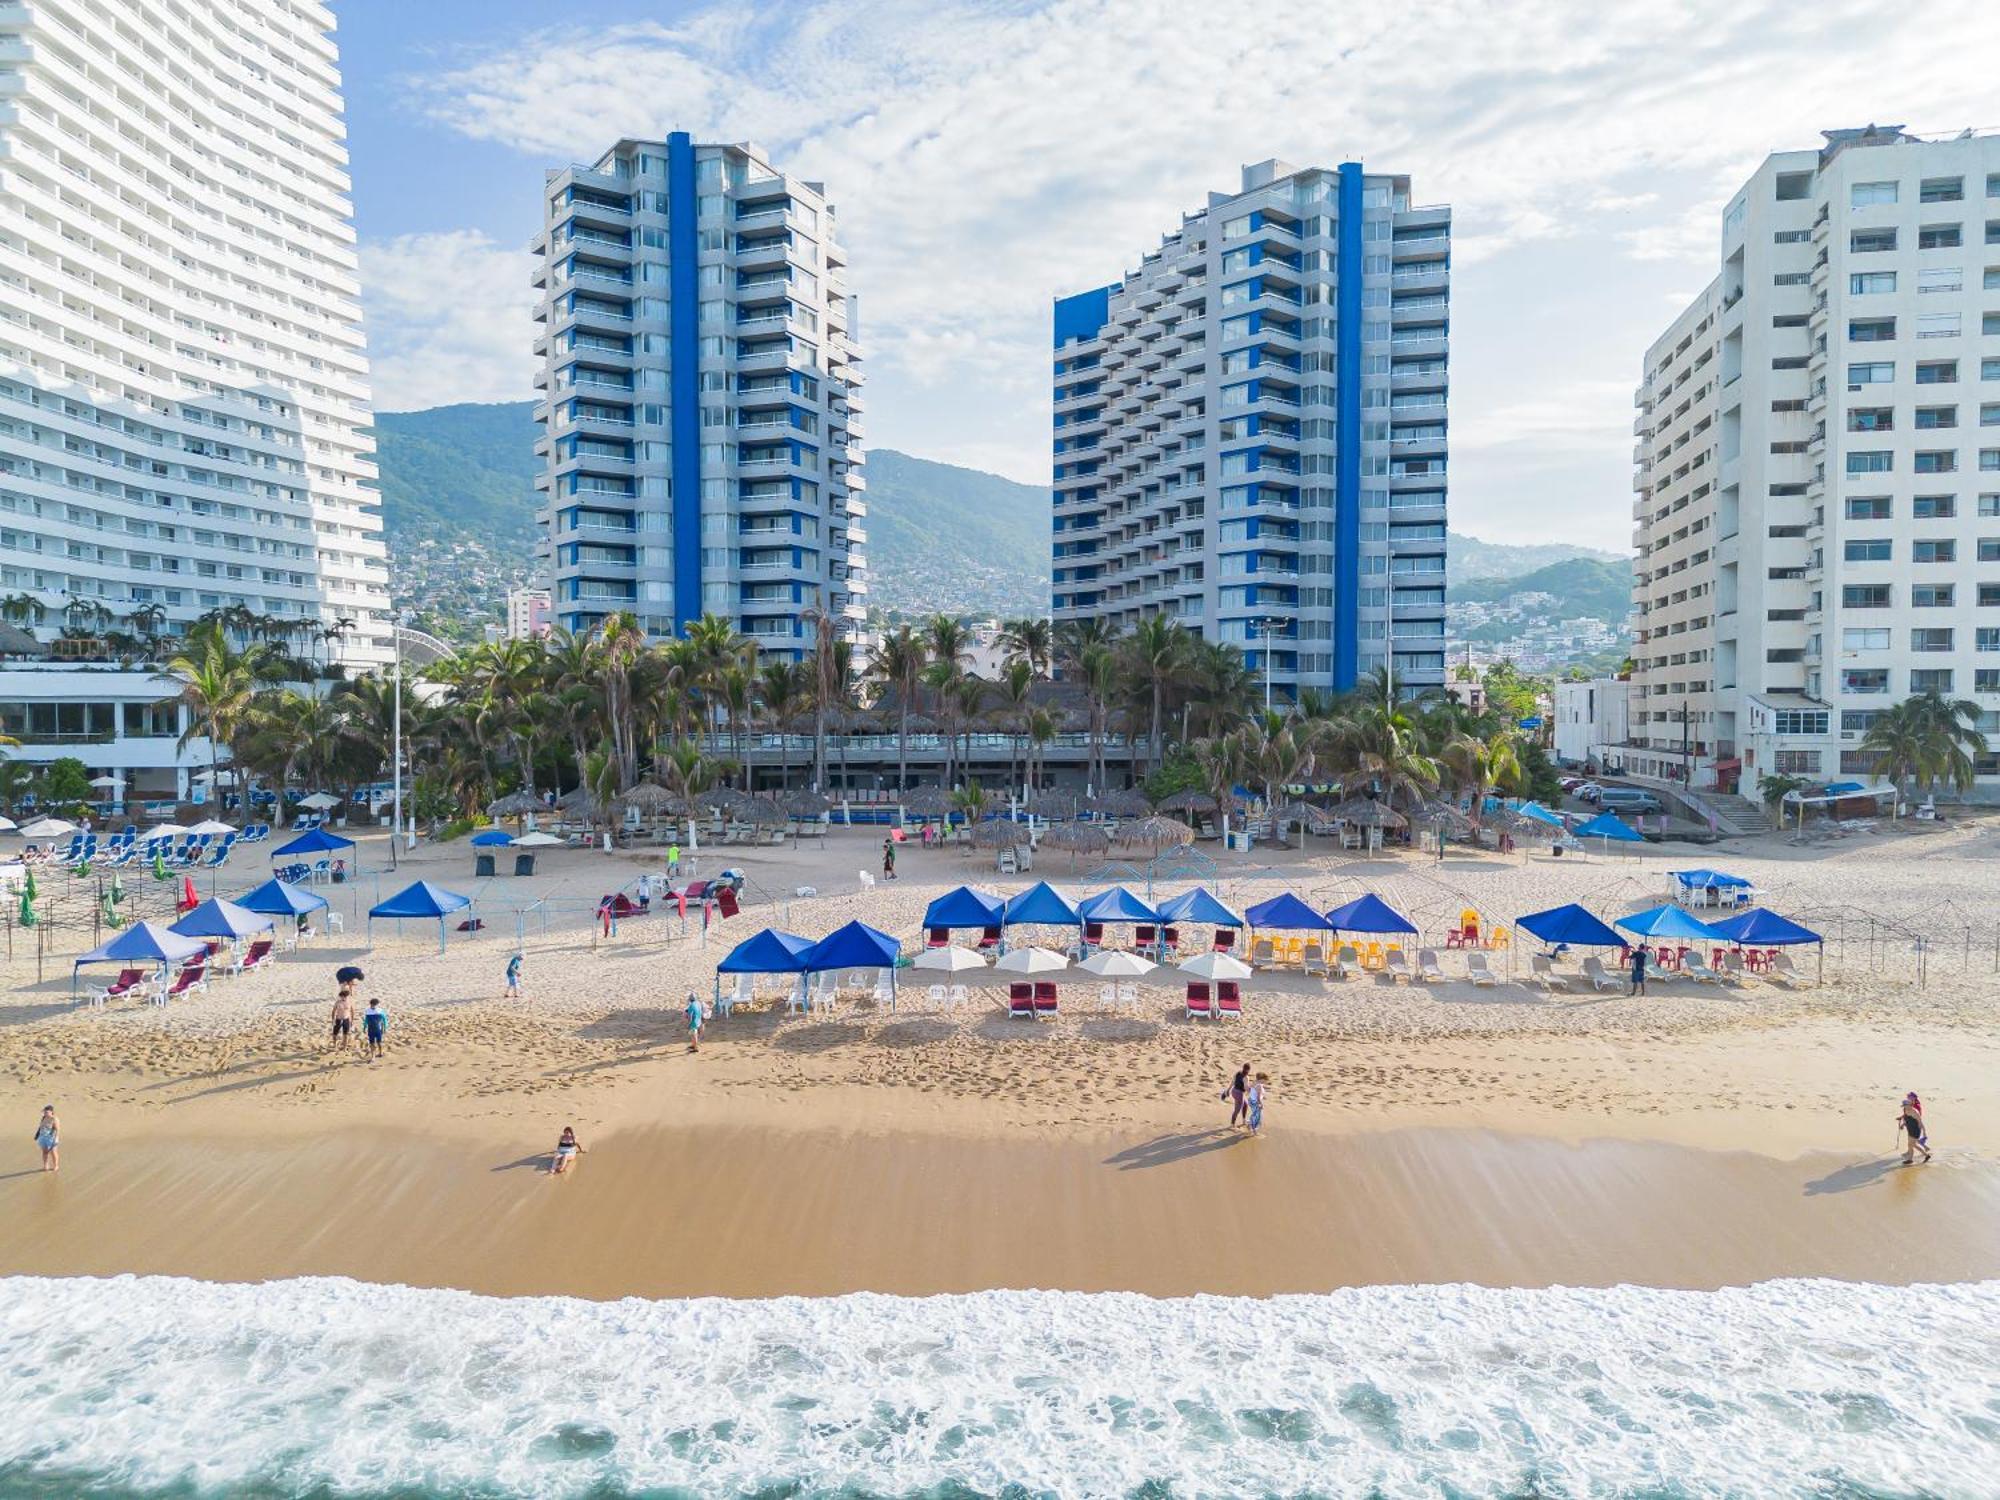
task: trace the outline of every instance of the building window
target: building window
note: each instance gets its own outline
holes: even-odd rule
[[[1936,520],[1953,518],[1956,512],[1954,495],[1923,495],[1913,498],[1912,509],[1913,518],[1921,520]]]
[[[1842,650],[1852,652],[1889,650],[1892,643],[1892,631],[1887,627],[1872,628],[1844,628],[1842,634]]]
[[[1821,767],[1821,751],[1808,749],[1778,749],[1773,752],[1773,769],[1776,774],[1817,775]]]
[[[1958,312],[1927,314],[1918,316],[1916,335],[1919,339],[1955,338],[1962,332],[1962,319]]]
[[[1824,710],[1776,710],[1773,714],[1774,732],[1779,735],[1823,735],[1828,732],[1829,714]]]
[[[1854,273],[1850,275],[1850,295],[1858,296],[1895,293],[1897,274],[1892,271],[1867,273]]]
[[[1872,253],[1893,252],[1897,247],[1897,231],[1893,228],[1853,230],[1850,235],[1850,253]]]
[[[1920,430],[1952,429],[1957,427],[1956,413],[1957,409],[1953,406],[1917,407],[1915,414],[1915,427]]]
[[[1851,207],[1858,207],[1895,204],[1898,200],[1898,184],[1894,181],[1877,181],[1873,182],[1858,182],[1851,185],[1850,192]]]
[[[1881,716],[1882,710],[1842,710],[1840,720],[1842,736],[1865,734]]]
[[[1948,652],[1954,649],[1954,631],[1948,627],[1919,627],[1911,630],[1911,651],[1925,653]]]
[[[1987,472],[2000,471],[2000,449],[1981,449],[1979,453],[1979,470]]]
[[[1897,336],[1895,318],[1877,318],[1873,319],[1850,319],[1848,327],[1848,338],[1850,342],[1891,341]]]
[[[1981,694],[2000,694],[2000,668],[1977,668],[1974,672],[1974,692]]]
[[[1890,520],[1892,504],[1889,496],[1868,496],[1864,497],[1849,497],[1845,503],[1846,518],[1852,520]]]
[[[1844,559],[1848,562],[1884,562],[1892,560],[1892,541],[1886,538],[1850,539],[1844,543]]]
[[[1953,360],[1919,362],[1916,367],[1916,383],[1921,384],[1934,384],[1957,383],[1957,362]]]
[[[1847,368],[1847,379],[1850,386],[1858,386],[1875,383],[1888,383],[1894,380],[1894,362],[1874,361],[1868,362],[1850,363]]]
[[[1846,456],[1846,472],[1850,474],[1889,472],[1892,468],[1892,453],[1887,450],[1862,450],[1849,452]]]
[[[1975,632],[1975,649],[1982,653],[2000,652],[2000,627],[1978,627]]]
[[[2000,537],[1985,537],[1977,540],[1977,557],[1980,562],[2000,562]]]
[[[1955,562],[1955,541],[1951,539],[1919,539],[1912,544],[1912,562],[1920,564],[1941,564]]]
[[[1939,267],[1919,270],[1917,286],[1919,293],[1950,293],[1962,290],[1963,282],[1962,267]]]
[[[1962,224],[1923,225],[1919,228],[1917,245],[1920,250],[1963,247]]]
[[[1920,450],[1914,456],[1914,471],[1921,474],[1954,473],[1957,468],[1957,450]]]
[[[1889,690],[1889,673],[1887,668],[1853,668],[1844,670],[1842,674],[1842,691],[1847,694],[1858,695],[1886,694]]]
[[[1925,179],[1921,182],[1919,201],[1925,203],[1957,202],[1963,200],[1963,177]]]
[[[1912,669],[1909,674],[1910,690],[1911,694],[1934,693],[1947,694],[1953,692],[1954,674],[1951,668],[1934,668],[1930,669]]]
[[[1860,432],[1879,432],[1894,430],[1893,408],[1871,407],[1858,407],[1848,410],[1848,430]]]
[[[2000,607],[2000,583],[1982,583],[1977,586],[1977,606],[1983,608],[1993,608]]]
[[[1842,587],[1842,608],[1853,610],[1866,609],[1886,609],[1892,607],[1892,587],[1887,584],[1847,584]]]

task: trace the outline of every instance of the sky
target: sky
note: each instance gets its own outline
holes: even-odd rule
[[[1634,392],[1647,345],[1714,275],[1721,207],[1768,152],[1817,145],[1821,129],[1883,122],[1927,134],[2000,128],[2000,7],[1989,0],[1783,4],[1751,0],[1408,0],[1396,5],[1329,0],[1287,12],[1201,0],[759,0],[754,5],[573,0],[558,9],[526,0],[335,0],[348,106],[355,208],[378,407],[388,410],[532,396],[530,255],[545,169],[594,158],[621,135],[758,142],[781,170],[824,182],[840,216],[867,373],[867,442],[1044,485],[1049,479],[1049,306],[1054,297],[1115,281],[1212,191],[1235,191],[1242,164],[1268,159],[1409,174],[1414,202],[1454,207],[1450,491],[1453,528],[1493,541],[1564,541],[1629,551]]]

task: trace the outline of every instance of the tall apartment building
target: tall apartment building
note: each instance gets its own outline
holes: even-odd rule
[[[858,353],[835,216],[821,185],[778,172],[755,145],[698,144],[678,132],[661,141],[621,140],[591,166],[572,166],[547,175],[544,231],[536,238],[542,439],[545,533],[557,624],[586,631],[614,612],[631,612],[651,637],[672,637],[706,611],[729,617],[766,652],[797,659],[813,647],[810,611],[823,608],[846,634],[858,635],[865,615],[866,573]]]
[[[1380,666],[1408,693],[1444,682],[1450,209],[1411,206],[1408,177],[1365,173],[1359,163],[1304,169],[1274,160],[1244,167],[1240,192],[1213,195],[1120,282],[1054,303],[1053,611],[1058,620],[1103,616],[1120,627],[1163,613],[1203,638],[1237,644],[1281,700],[1308,690],[1343,690]]]
[[[68,617],[98,629],[184,623],[210,610],[239,608],[297,625],[294,647],[363,668],[390,659],[391,630],[332,13],[314,0],[208,0],[194,7],[154,0],[17,0],[0,6],[0,592],[39,600],[50,628]]]
[[[1752,791],[1763,773],[1863,777],[1870,769],[1857,744],[1884,708],[1929,688],[1979,702],[1989,745],[2000,746],[2000,135],[1921,140],[1892,127],[1826,132],[1822,148],[1771,155],[1723,213],[1720,275],[1648,355],[1638,420],[1636,630],[1630,769]],[[2000,755],[1980,758],[1980,796],[2000,796]]]

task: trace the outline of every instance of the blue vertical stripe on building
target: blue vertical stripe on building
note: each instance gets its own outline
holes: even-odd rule
[[[674,573],[674,611],[677,634],[702,613],[700,516],[701,502],[699,362],[699,305],[696,158],[689,133],[676,131],[667,137],[670,358],[671,475]]]
[[[1358,679],[1360,563],[1363,208],[1363,170],[1360,163],[1348,162],[1339,167],[1336,315],[1336,460],[1333,661],[1333,689],[1339,693],[1353,689]]]

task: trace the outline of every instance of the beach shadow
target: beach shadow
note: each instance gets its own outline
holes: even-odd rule
[[[864,1039],[862,1033],[852,1028],[833,1022],[810,1022],[800,1026],[783,1029],[773,1034],[771,1045],[782,1050],[807,1054],[823,1052]]]
[[[6,1173],[0,1173],[0,1181],[29,1177],[38,1177],[55,1174],[46,1173],[38,1168]]]
[[[164,1101],[172,1106],[207,1097],[282,1084],[296,1084],[360,1063],[353,1061],[329,1062],[317,1068],[275,1073],[268,1076],[242,1079],[234,1082],[220,1084]]]
[[[552,1156],[548,1153],[538,1153],[495,1166],[489,1170],[496,1173],[525,1168],[546,1171],[552,1164]]]
[[[1079,1030],[1086,1038],[1098,1041],[1133,1042],[1147,1041],[1157,1036],[1162,1028],[1162,1023],[1134,1015],[1130,1016],[1093,1016],[1082,1019]]]
[[[1164,1135],[1118,1152],[1105,1159],[1104,1164],[1115,1166],[1123,1172],[1168,1165],[1227,1148],[1252,1138],[1246,1133],[1229,1127],[1214,1127],[1204,1131]]]
[[[84,1008],[83,1003],[78,1002],[37,1005],[10,1006],[0,1011],[0,1026],[23,1025],[65,1014]]]
[[[912,1047],[943,1040],[955,1034],[959,1028],[953,1023],[941,1018],[912,1018],[893,1021],[877,1030],[871,1039],[880,1045],[891,1047]]]
[[[1824,1196],[1851,1191],[1869,1186],[1886,1178],[1904,1165],[1900,1157],[1890,1156],[1851,1164],[1837,1169],[1805,1184],[1804,1196]]]

